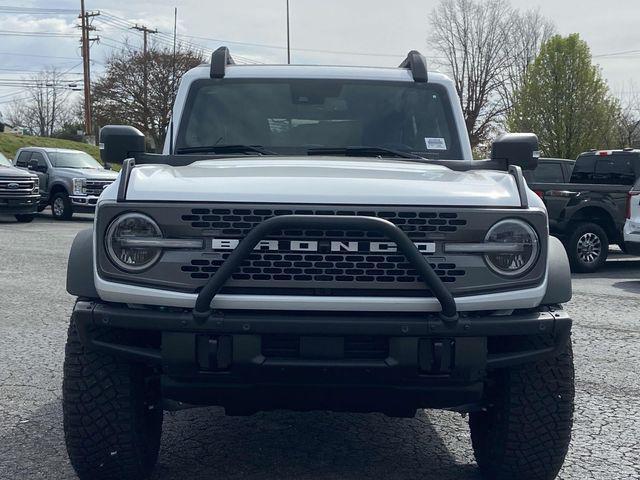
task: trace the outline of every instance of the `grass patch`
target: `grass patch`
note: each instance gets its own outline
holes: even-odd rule
[[[20,148],[25,147],[38,147],[61,148],[80,150],[85,151],[99,161],[99,150],[97,146],[91,145],[84,143],[54,138],[31,136],[25,136],[6,133],[0,133],[0,151],[9,158],[14,159],[16,151]]]

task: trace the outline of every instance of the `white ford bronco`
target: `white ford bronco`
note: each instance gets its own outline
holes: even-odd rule
[[[225,47],[214,52],[211,63],[188,71],[181,81],[163,154],[145,153],[143,135],[133,127],[107,126],[101,130],[102,160],[123,165],[118,178],[99,198],[93,230],[78,233],[70,253],[66,290],[78,297],[70,322],[64,369],[63,399],[65,436],[71,463],[81,479],[140,479],[149,475],[157,459],[164,411],[212,404],[235,416],[274,409],[380,412],[393,416],[413,416],[417,409],[436,408],[468,413],[473,447],[480,471],[489,479],[553,479],[563,463],[571,435],[574,395],[571,320],[560,305],[571,298],[569,266],[562,244],[548,234],[547,214],[540,198],[528,189],[521,170],[536,168],[538,141],[533,134],[506,134],[492,144],[492,158],[474,162],[454,84],[446,77],[428,71],[424,57],[414,51],[396,68],[313,66],[236,66]]]

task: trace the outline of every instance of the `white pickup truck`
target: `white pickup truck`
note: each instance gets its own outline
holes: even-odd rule
[[[65,436],[71,462],[81,479],[148,477],[157,459],[164,410],[207,405],[222,406],[232,416],[280,408],[384,413],[395,416],[410,416],[423,407],[468,412],[473,447],[480,470],[488,479],[553,479],[561,468],[571,435],[574,395],[571,320],[560,305],[571,298],[570,268],[562,244],[548,233],[547,213],[541,199],[526,187],[521,168],[536,167],[538,142],[533,134],[508,134],[495,141],[491,160],[473,161],[460,106],[452,81],[428,70],[424,57],[413,50],[398,68],[311,66],[238,66],[223,47],[213,54],[212,62],[189,71],[181,81],[163,154],[145,154],[143,134],[131,127],[107,126],[101,130],[102,159],[123,166],[117,180],[99,197],[93,229],[77,234],[70,255],[66,290],[78,297],[71,319],[65,360],[63,396]]]

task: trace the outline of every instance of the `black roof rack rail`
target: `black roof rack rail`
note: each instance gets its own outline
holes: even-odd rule
[[[399,66],[401,68],[410,69],[415,82],[428,82],[428,74],[427,63],[425,57],[416,50],[411,50],[407,56]]]
[[[229,52],[229,50],[226,46],[222,46],[215,50],[212,54],[210,72],[210,78],[224,78],[225,74],[226,66],[235,64],[235,63]]]

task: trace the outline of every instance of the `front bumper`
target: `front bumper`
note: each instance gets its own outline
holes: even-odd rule
[[[540,360],[555,355],[565,347],[570,334],[571,320],[563,310],[528,310],[504,316],[462,314],[458,322],[451,325],[434,314],[281,312],[215,311],[204,322],[195,320],[191,310],[132,309],[124,305],[90,301],[78,301],[72,315],[85,346],[156,367],[160,374],[164,398],[191,404],[224,406],[230,413],[244,413],[273,408],[308,409],[322,408],[355,411],[381,411],[397,416],[421,407],[467,409],[481,406],[486,375],[492,370]],[[538,348],[523,350],[504,348],[515,337],[539,338]],[[113,331],[119,331],[123,341],[113,342]]]
[[[79,195],[77,196],[71,196],[69,197],[73,206],[73,209],[78,212],[94,212],[99,198],[98,196],[84,195]]]
[[[0,214],[6,215],[23,214],[31,214],[37,212],[40,196],[36,194],[22,197],[0,197]]]
[[[623,229],[624,237],[625,247],[628,253],[635,255],[640,255],[640,222],[629,219],[628,218]]]

